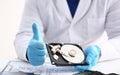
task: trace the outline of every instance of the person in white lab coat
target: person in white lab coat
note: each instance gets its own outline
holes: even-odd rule
[[[76,66],[74,67],[78,70],[86,70],[91,68],[96,65],[97,61],[104,61],[108,60],[119,59],[120,57],[120,6],[120,0],[27,0],[25,6],[24,11],[20,25],[20,27],[19,31],[16,36],[15,43],[16,52],[17,52],[19,58],[28,61],[33,65],[38,66],[36,65],[41,65],[43,64],[45,60],[46,50],[45,43],[72,43],[79,44],[83,49],[85,53],[86,57],[86,62],[90,65],[80,66]],[[104,33],[105,32],[106,32],[108,37],[108,39],[103,40],[104,37],[102,37]],[[32,32],[32,28],[33,26],[33,30]],[[35,25],[38,24],[39,26]]]

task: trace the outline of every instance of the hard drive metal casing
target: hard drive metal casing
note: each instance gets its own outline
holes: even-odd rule
[[[85,55],[81,47],[78,45],[77,44],[65,43],[64,44],[61,44],[61,43],[49,43],[49,44],[46,44],[47,47],[47,49],[50,59],[52,65],[56,65],[56,66],[75,66],[75,65],[88,65],[85,63],[85,58],[87,57]],[[59,45],[60,46],[60,49],[62,46],[65,46],[65,45],[71,45],[71,46],[75,46],[79,48],[79,50],[81,50],[82,53],[83,53],[84,56],[84,58],[82,57],[81,58],[83,58],[84,60],[81,62],[80,63],[73,63],[71,62],[72,60],[71,61],[66,60],[66,58],[64,58],[65,56],[63,57],[63,55],[60,52],[57,52],[55,53],[52,51],[52,47],[54,47],[54,46]],[[54,55],[57,55],[58,56],[58,59],[57,60],[54,58]],[[53,46],[51,47],[51,46]],[[68,48],[69,49],[69,48]]]

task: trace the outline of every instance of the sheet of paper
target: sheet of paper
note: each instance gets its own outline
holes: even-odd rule
[[[13,60],[11,61],[5,70],[5,71],[16,72],[23,71],[21,72],[33,73],[37,73],[41,75],[62,75],[60,74],[65,75],[72,75],[76,73],[78,73],[78,71],[75,71],[74,67],[66,67],[68,66],[64,67],[57,67],[53,65],[51,65],[50,61],[48,58],[44,65],[40,66],[36,66],[36,67],[29,64],[29,63],[22,61],[15,60],[17,61]],[[119,60],[109,61],[99,62],[96,66],[91,69],[91,70],[98,71],[99,71],[106,74],[111,73],[115,73],[120,74],[120,58]]]
[[[7,67],[7,65],[9,61],[10,60],[4,59],[0,59],[0,73],[5,69],[3,68]]]
[[[72,75],[78,72],[79,71],[75,71],[74,67],[57,67],[53,65],[51,65],[51,63],[49,61],[45,62],[45,64],[41,66],[36,66],[36,67],[31,65],[26,62],[17,61],[14,61],[10,62],[10,63],[6,69],[5,71],[16,72],[23,71],[21,72],[35,73],[42,75],[62,75],[60,74],[65,75]]]

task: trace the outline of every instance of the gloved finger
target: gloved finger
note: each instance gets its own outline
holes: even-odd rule
[[[45,56],[47,52],[47,50],[39,50],[38,55],[43,56]]]
[[[95,60],[94,58],[92,64],[92,65],[96,65],[97,62],[99,58],[99,56],[96,56]]]
[[[30,45],[28,45],[32,48],[38,48],[42,49],[46,48],[46,47],[45,43],[37,40],[33,40],[32,38]]]
[[[87,62],[87,63],[91,64],[92,61],[93,63],[94,58],[95,60],[97,56],[98,58],[98,55],[96,51],[92,50],[90,51],[88,52],[90,53],[88,53],[86,58]]]
[[[36,41],[35,45],[37,45],[35,47],[42,50],[43,49],[47,48],[46,47],[45,43],[40,41]]]
[[[44,50],[35,49],[31,52],[37,56],[45,56],[47,52]],[[29,52],[29,51],[28,50],[28,52]],[[31,56],[32,56],[32,55],[31,54]],[[33,54],[33,56],[34,56],[34,55]]]
[[[97,51],[100,49],[96,47],[98,46],[89,46],[86,50],[86,56],[87,54],[86,61],[87,63],[93,65],[95,65],[99,57],[99,52]]]
[[[98,55],[95,53],[89,53],[86,58],[86,62],[89,64],[94,65],[92,66],[96,65],[97,60],[98,62],[99,55]]]
[[[98,50],[99,50],[98,46],[88,46],[84,51],[86,55],[89,53],[94,54],[98,54]]]
[[[45,56],[41,56],[37,57],[32,57],[29,59],[35,59],[33,60],[28,61],[33,65],[35,66],[42,65],[45,61]]]
[[[93,62],[94,56],[90,53],[89,53],[86,58],[86,62],[87,64],[91,64]]]
[[[88,70],[92,67],[89,65],[85,65],[87,66],[75,66],[75,70],[80,70],[78,71],[83,70]]]
[[[40,62],[44,61],[46,56],[34,56],[32,57],[31,55],[30,59],[35,59],[30,61],[39,62]]]
[[[41,56],[45,56],[46,54],[46,50],[38,50],[36,53],[36,55]]]
[[[92,66],[96,65],[97,62],[99,58],[100,54],[100,50],[96,45],[93,50],[93,51],[90,52],[89,57],[91,56],[92,60],[91,65],[94,65]]]
[[[30,62],[33,66],[38,66],[44,64],[44,62],[32,62],[34,61]]]
[[[43,41],[42,38],[42,36],[41,36],[39,28],[37,24],[35,23],[33,23],[32,26],[33,34],[33,38],[37,40]]]

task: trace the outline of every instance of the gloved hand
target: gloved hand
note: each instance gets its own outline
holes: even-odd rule
[[[86,56],[86,60],[84,61],[89,65],[81,66],[75,66],[75,69],[78,70],[88,70],[94,66],[95,66],[99,58],[101,53],[100,48],[96,45],[92,46],[88,46],[84,51],[84,52]]]
[[[35,66],[42,65],[43,64],[45,60],[46,50],[46,46],[44,41],[43,40],[41,35],[40,34],[39,28],[37,24],[35,23],[33,23],[32,28],[33,32],[33,36],[28,46],[27,51],[27,56],[30,63]]]

